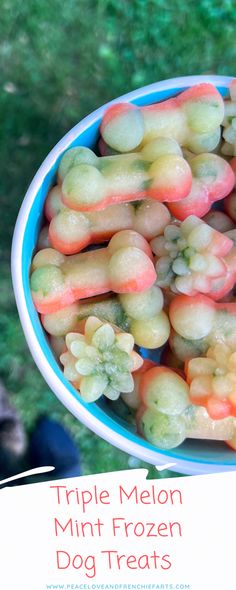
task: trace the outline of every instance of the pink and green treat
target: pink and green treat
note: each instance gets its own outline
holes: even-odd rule
[[[173,138],[181,145],[196,153],[211,151],[219,144],[221,133],[220,127],[224,116],[224,103],[222,97],[213,85],[208,83],[203,83],[192,87],[182,92],[178,96],[159,103],[148,106],[140,107],[127,103],[117,103],[109,107],[105,113],[101,125],[101,134],[106,144],[119,152],[128,152],[158,137],[164,137]]]
[[[187,360],[185,369],[188,383],[190,387],[189,392],[191,402],[198,405],[205,406],[210,417],[215,420],[231,416],[236,416],[236,345],[229,346],[225,342],[217,341],[211,346],[207,350],[204,357],[198,357]]]
[[[169,310],[169,319],[174,331],[171,336],[170,341],[171,347],[177,357],[184,361],[196,357],[204,356],[209,348],[216,345],[218,342],[223,343],[231,349],[236,347],[236,303],[216,302],[209,297],[200,294],[192,297],[184,295],[177,296],[172,300]]]
[[[81,212],[65,207],[62,201],[62,195],[60,187],[54,187],[49,193],[46,201],[45,210],[49,218],[49,240],[52,247],[64,254],[72,254],[77,253],[84,248],[93,243],[100,243],[108,240],[116,233],[123,230],[131,229],[143,235],[148,241],[162,232],[167,224],[170,220],[170,214],[166,206],[160,202],[151,200],[141,201],[137,203],[123,203],[116,205],[112,205],[101,211],[87,212]]]
[[[147,371],[141,378],[140,383],[140,395],[141,403],[137,415],[137,423],[139,431],[147,440],[159,448],[170,449],[179,445],[186,439],[186,429],[184,413],[190,404],[188,393],[189,388],[184,379],[172,370],[166,367],[160,366],[155,366]]]
[[[150,349],[155,349],[160,347],[167,342],[170,332],[170,326],[168,317],[163,309],[164,301],[161,289],[154,285],[152,287],[139,293],[132,293],[115,295],[104,298],[85,300],[73,304],[53,313],[45,314],[41,316],[42,323],[46,331],[51,335],[58,337],[64,336],[71,331],[77,331],[80,321],[85,318],[91,315],[98,317],[102,321],[106,320],[116,325],[121,329],[128,331],[132,334],[135,344]]]
[[[130,230],[119,232],[111,239],[107,248],[100,249],[77,254],[67,257],[52,248],[39,251],[35,256],[32,263],[31,286],[32,298],[39,313],[51,313],[69,305],[79,299],[101,294],[111,291],[118,293],[128,293],[139,292],[149,288],[155,283],[156,274],[152,260],[151,250],[147,241],[139,234]]]
[[[189,161],[193,179],[191,190],[188,196],[178,202],[168,203],[168,207],[172,215],[181,221],[190,215],[196,215],[201,218],[208,212],[214,203],[222,199],[231,192],[235,184],[235,175],[231,165],[221,157],[215,154],[205,153],[192,157]]]
[[[140,376],[138,382],[138,392],[136,387],[131,397],[134,397],[133,404],[139,398],[139,407],[137,404],[133,407],[138,408],[136,419],[139,431],[149,442],[162,449],[170,449],[175,447],[182,443],[186,438],[227,441],[233,438],[236,428],[236,420],[232,415],[211,417],[204,406],[197,406],[192,403],[190,394],[191,388],[181,376],[169,368],[161,366],[156,366],[145,370],[141,370],[137,372]],[[128,404],[128,394],[124,398]]]
[[[152,199],[162,202],[169,202],[185,198],[189,193],[192,183],[192,175],[189,165],[182,155],[176,142],[164,140],[164,148],[160,149],[159,140],[149,144],[139,153],[134,153],[104,157],[97,157],[89,148],[72,148],[77,151],[76,164],[74,156],[69,149],[62,158],[61,167],[66,157],[65,176],[61,172],[59,178],[62,178],[62,200],[67,207],[80,211],[94,211],[104,209],[109,205],[145,199]],[[88,152],[90,152],[91,163],[87,163]],[[169,149],[169,142],[174,145],[174,149]]]

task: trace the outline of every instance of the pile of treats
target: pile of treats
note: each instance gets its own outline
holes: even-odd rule
[[[140,107],[127,103],[114,104],[106,110],[100,127],[99,156],[87,147],[77,146],[65,152],[59,164],[56,186],[51,189],[45,203],[46,224],[39,235],[38,250],[32,261],[31,286],[33,301],[65,375],[85,402],[94,402],[104,395],[118,412],[123,405],[136,424],[138,433],[154,445],[163,449],[175,448],[187,438],[222,440],[236,451],[236,303],[235,299],[236,261],[236,79],[230,85],[228,98],[224,100],[212,84],[204,83],[191,87],[175,97],[150,106]],[[158,364],[144,358],[148,356],[147,349],[157,350]]]

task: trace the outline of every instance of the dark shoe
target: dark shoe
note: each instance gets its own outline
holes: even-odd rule
[[[52,479],[60,477],[71,477],[81,475],[80,459],[78,450],[70,436],[62,426],[57,422],[46,417],[41,417],[38,422],[29,442],[29,457],[31,468],[51,465],[55,467],[55,471],[50,472],[47,478]]]
[[[19,417],[15,408],[10,403],[8,393],[3,384],[0,381],[0,452],[5,453],[5,452],[10,454],[17,459],[22,457],[25,453],[26,449],[26,437],[23,425]]]
[[[1,381],[0,382],[0,481],[4,480],[24,471],[26,467],[25,459],[26,449],[26,434],[22,423],[15,409],[10,402],[8,393]],[[10,483],[9,485],[15,485]]]

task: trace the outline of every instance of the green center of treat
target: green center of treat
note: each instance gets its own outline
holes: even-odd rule
[[[154,250],[158,257],[156,265],[157,275],[158,275],[156,284],[160,287],[170,287],[173,292],[182,292],[187,294],[191,294],[192,288],[197,287],[196,280],[201,288],[200,277],[213,276],[217,276],[219,261],[217,257],[212,255],[210,251],[212,236],[212,228],[194,216],[189,216],[183,223],[167,225],[164,231],[164,235],[156,239]]]
[[[75,359],[75,368],[78,374],[78,379],[81,379],[80,384],[80,392],[85,401],[91,401],[97,399],[102,395],[114,400],[118,398],[121,392],[128,393],[133,390],[134,384],[131,372],[134,368],[134,361],[132,357],[134,342],[133,337],[127,333],[116,333],[113,327],[108,323],[103,323],[95,318],[89,318],[86,323],[85,335],[79,334],[68,334],[66,340],[68,350],[72,354]]]

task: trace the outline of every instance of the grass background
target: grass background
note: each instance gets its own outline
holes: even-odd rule
[[[105,102],[125,92],[156,81],[175,76],[197,74],[214,74],[236,75],[236,9],[235,0],[216,1],[212,0],[132,0],[29,0],[23,3],[19,0],[2,0],[0,26],[0,156],[1,167],[0,264],[0,376],[10,391],[12,403],[17,407],[28,433],[32,430],[39,414],[46,413],[59,420],[68,428],[81,450],[84,474],[143,466],[143,463],[115,449],[91,433],[68,413],[49,390],[31,359],[20,325],[12,291],[10,273],[10,247],[15,220],[28,184],[47,153],[64,134],[84,116]]]

